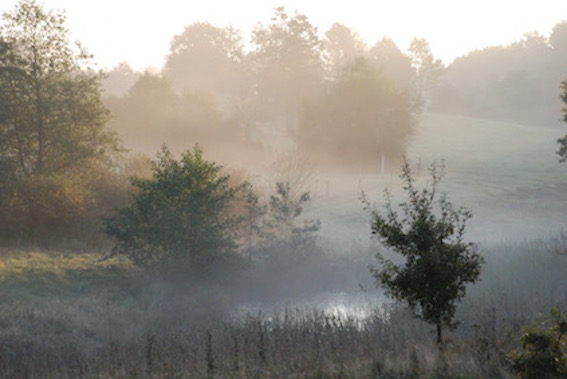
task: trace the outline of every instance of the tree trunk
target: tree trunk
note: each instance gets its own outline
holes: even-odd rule
[[[443,344],[442,333],[442,326],[441,324],[437,324],[436,326],[437,334],[437,341],[436,341],[439,346],[441,346]]]

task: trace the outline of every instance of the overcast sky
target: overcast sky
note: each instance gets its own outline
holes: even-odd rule
[[[471,50],[492,45],[504,45],[520,39],[524,33],[536,30],[547,36],[556,23],[567,20],[567,0],[540,0],[536,1],[500,0],[376,0],[372,1],[356,0],[341,1],[303,0],[158,0],[43,0],[43,5],[49,9],[65,10],[67,15],[67,26],[71,31],[73,39],[78,40],[93,54],[101,67],[112,67],[124,60],[139,70],[149,67],[160,68],[168,51],[172,36],[183,31],[183,26],[199,21],[208,21],[218,26],[232,25],[243,30],[245,37],[257,22],[268,23],[275,7],[284,5],[289,12],[297,10],[306,15],[322,34],[335,22],[340,22],[358,32],[370,45],[385,36],[392,38],[402,50],[406,49],[413,37],[427,38],[435,55],[447,63]],[[0,0],[0,12],[10,11],[18,0]]]

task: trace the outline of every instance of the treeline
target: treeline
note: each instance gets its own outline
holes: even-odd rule
[[[567,22],[562,22],[555,25],[549,36],[544,36],[536,32],[526,33],[520,40],[507,46],[493,46],[473,51],[466,55],[455,60],[448,68],[431,95],[431,109],[439,112],[454,113],[476,117],[540,126],[562,126],[560,112],[562,105],[559,98],[560,84],[567,76],[567,67],[564,63],[567,58]]]
[[[163,68],[158,72],[135,73],[125,62],[110,71],[104,83],[107,97],[106,101],[114,116],[109,126],[118,132],[129,147],[138,151],[155,153],[163,142],[177,151],[188,149],[197,141],[213,154],[215,150],[244,152],[278,145],[277,138],[283,137],[301,153],[309,155],[312,161],[345,164],[375,162],[383,156],[397,168],[399,159],[404,153],[404,145],[411,133],[423,102],[422,93],[442,71],[442,64],[432,56],[427,40],[415,39],[405,54],[391,39],[385,38],[370,46],[349,27],[336,23],[322,37],[306,16],[298,12],[289,13],[283,8],[276,8],[270,23],[258,23],[247,42],[240,32],[230,27],[218,27],[205,22],[189,24],[181,34],[174,36]]]

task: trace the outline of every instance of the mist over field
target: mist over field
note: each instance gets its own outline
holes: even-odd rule
[[[471,51],[449,63],[441,62],[425,38],[414,38],[408,46],[399,46],[388,37],[368,42],[352,28],[337,22],[321,33],[302,12],[276,7],[270,20],[259,20],[247,36],[234,27],[220,27],[206,21],[191,23],[173,37],[163,66],[138,72],[126,62],[100,73],[90,56],[70,42],[65,17],[33,0],[22,0],[2,17],[0,32],[0,376],[9,378],[62,377],[360,377],[562,377],[567,374],[566,306],[567,248],[567,140],[565,130],[567,95],[567,22],[558,22],[547,35],[527,31],[514,43]]]

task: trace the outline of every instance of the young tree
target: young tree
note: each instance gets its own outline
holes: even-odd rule
[[[258,233],[259,239],[258,243],[253,247],[252,252],[261,259],[265,259],[270,264],[281,264],[282,262],[300,264],[304,262],[307,258],[315,256],[321,252],[316,241],[320,225],[320,220],[301,220],[304,206],[311,200],[309,192],[297,192],[298,188],[293,188],[289,182],[276,182],[275,193],[270,196]]]
[[[401,204],[401,216],[393,208],[390,196],[387,191],[386,214],[379,213],[369,202],[363,193],[362,199],[365,209],[371,217],[371,230],[381,243],[405,258],[403,263],[397,264],[379,254],[377,258],[381,264],[380,268],[371,267],[371,272],[378,285],[383,285],[387,294],[397,300],[405,301],[416,317],[436,326],[437,344],[442,344],[442,329],[446,326],[451,328],[456,326],[455,318],[456,304],[465,294],[465,284],[477,282],[480,274],[483,258],[478,254],[476,244],[464,242],[465,223],[471,216],[471,212],[463,208],[456,209],[445,194],[438,194],[437,187],[443,175],[442,168],[433,164],[430,169],[432,181],[431,185],[421,190],[416,188],[414,174],[406,160],[402,168],[403,187],[409,198]]]
[[[548,315],[540,314],[537,319],[522,328],[522,333],[520,339],[521,348],[513,351],[507,357],[511,367],[520,378],[556,378],[567,377],[567,315],[557,308],[553,308]]]
[[[131,259],[138,265],[146,266],[173,261],[199,265],[208,264],[221,257],[234,253],[236,248],[236,232],[242,220],[233,211],[232,206],[239,195],[247,189],[246,184],[230,185],[230,176],[223,173],[222,167],[203,158],[201,149],[197,146],[191,151],[187,151],[177,160],[167,148],[163,147],[156,161],[152,161],[152,177],[148,179],[132,179],[133,190],[130,194],[129,205],[105,221],[105,232],[116,241],[113,254],[123,255]]]

